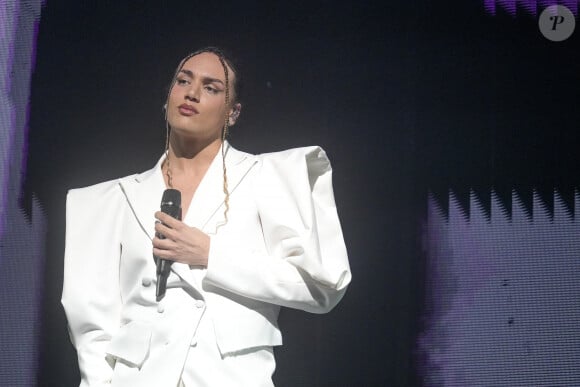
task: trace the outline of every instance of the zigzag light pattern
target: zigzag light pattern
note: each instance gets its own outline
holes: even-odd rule
[[[552,209],[548,209],[536,191],[533,196],[532,217],[520,197],[513,192],[511,216],[492,191],[491,214],[486,214],[476,195],[472,192],[468,214],[452,192],[449,196],[449,213],[442,209],[433,196],[428,199],[428,216],[423,236],[426,258],[427,296],[424,331],[417,343],[417,352],[422,360],[419,365],[425,386],[477,387],[502,386],[580,386],[580,194],[576,190],[572,212],[556,191]]]
[[[576,17],[578,14],[578,0],[560,0],[556,1],[544,0],[484,0],[484,6],[487,12],[492,15],[496,15],[499,8],[501,8],[514,18],[516,16],[518,8],[525,10],[529,14],[535,17],[538,15],[538,12],[549,6],[556,4],[566,6]]]

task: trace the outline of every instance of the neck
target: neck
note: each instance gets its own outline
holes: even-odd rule
[[[171,135],[169,143],[165,162],[163,166],[165,180],[168,187],[172,188],[176,188],[184,178],[189,181],[194,181],[201,176],[203,176],[216,156],[222,144],[221,139],[214,139],[210,141],[203,142],[198,140],[194,141],[183,141],[176,138],[176,136]]]
[[[206,168],[213,160],[221,147],[222,143],[220,138],[204,140],[195,139],[195,140],[180,139],[176,136],[171,135],[169,143],[168,156],[173,171],[181,171],[183,172]]]

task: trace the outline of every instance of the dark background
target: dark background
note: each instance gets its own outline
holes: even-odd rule
[[[280,320],[286,344],[277,350],[276,386],[420,386],[415,340],[425,321],[421,228],[429,190],[442,199],[451,188],[464,199],[471,188],[485,199],[492,188],[508,199],[513,188],[525,194],[535,188],[547,195],[556,188],[569,193],[578,185],[578,62],[578,30],[567,42],[553,43],[539,33],[536,19],[520,9],[514,18],[498,8],[497,16],[487,15],[482,2],[459,0],[443,2],[298,2],[275,4],[254,1],[220,2],[169,1],[162,5],[157,2],[101,0],[97,4],[75,1],[48,1],[42,12],[32,87],[29,151],[25,207],[35,192],[46,210],[49,226],[39,378],[40,386],[73,386],[79,383],[76,356],[67,336],[66,323],[60,303],[64,230],[64,202],[67,189],[88,185],[151,168],[164,148],[164,127],[161,108],[175,65],[189,52],[208,45],[224,46],[238,60],[245,85],[241,120],[232,130],[230,140],[238,149],[257,153],[313,144],[323,145],[333,162],[335,191],[354,279],[342,303],[328,315],[318,316],[284,309]]]

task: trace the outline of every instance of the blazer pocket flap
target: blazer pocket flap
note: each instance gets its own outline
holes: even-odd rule
[[[277,319],[280,307],[274,305],[270,305],[248,299],[240,296],[230,295],[232,299],[228,299],[214,293],[207,293],[208,302],[212,301],[214,305],[212,316],[219,352],[224,355],[259,347],[268,346],[268,347],[282,345],[282,339],[280,331],[277,325]]]
[[[120,359],[130,365],[140,368],[147,357],[149,353],[151,337],[151,329],[149,325],[138,321],[133,321],[121,327],[117,333],[112,338],[107,349],[107,354],[117,360]]]

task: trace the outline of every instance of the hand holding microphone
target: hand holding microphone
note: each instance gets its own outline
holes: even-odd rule
[[[173,189],[166,189],[163,194],[160,207],[161,207],[161,212],[179,221],[181,220],[181,195],[180,191]],[[157,285],[156,290],[156,296],[158,302],[165,296],[167,281],[169,274],[172,261],[169,261],[155,254],[154,250],[154,256],[156,264]],[[158,231],[156,226],[156,238],[162,240],[166,238],[165,234]]]
[[[160,221],[155,226],[156,235],[153,241],[153,252],[157,265],[157,270],[158,276],[156,297],[158,301],[162,299],[165,293],[166,285],[170,270],[170,266],[173,261],[187,264],[191,266],[207,267],[210,243],[210,237],[197,228],[187,226],[181,220],[181,195],[179,191],[172,189],[167,189],[164,194],[162,200],[161,211],[155,213],[155,217]]]

